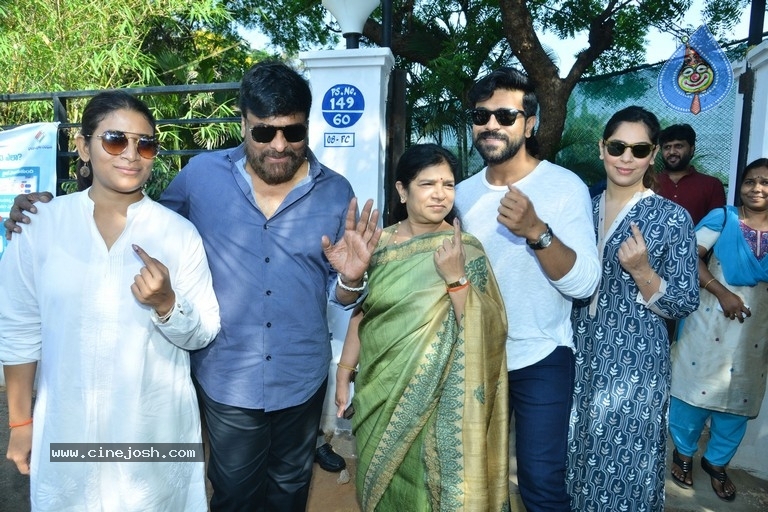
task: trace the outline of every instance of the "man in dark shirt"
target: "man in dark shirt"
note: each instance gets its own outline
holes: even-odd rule
[[[677,124],[670,126],[662,131],[659,138],[664,169],[658,178],[660,188],[658,192],[661,196],[671,200],[685,208],[689,213],[695,225],[711,210],[725,205],[726,199],[723,184],[719,179],[699,172],[690,163],[695,151],[695,145],[696,133],[689,124]]]

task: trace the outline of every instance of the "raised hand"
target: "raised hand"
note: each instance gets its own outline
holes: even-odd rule
[[[497,220],[514,234],[529,240],[533,240],[546,230],[545,224],[538,216],[532,203],[528,197],[514,186],[508,185],[509,190],[501,200],[498,210],[499,214]]]
[[[642,234],[636,223],[632,222],[630,226],[632,233],[619,247],[618,255],[619,261],[623,268],[634,277],[640,278],[647,277],[653,273],[648,260],[647,247]]]
[[[175,294],[172,288],[168,270],[166,266],[150,256],[138,245],[132,245],[133,249],[145,265],[135,277],[131,289],[134,296],[140,303],[153,307],[158,316],[162,316],[168,313],[173,307],[175,299]]]
[[[323,236],[321,242],[324,253],[335,270],[340,274],[342,281],[350,286],[356,286],[362,281],[363,275],[368,267],[372,253],[375,249],[383,230],[378,225],[379,211],[373,208],[373,200],[369,199],[365,204],[359,219],[355,222],[355,217],[357,209],[357,199],[353,197],[349,204],[345,225],[345,231],[341,239],[333,245],[328,236]]]
[[[461,237],[460,223],[457,217],[453,224],[454,230],[452,236],[445,239],[435,252],[434,259],[438,274],[443,278],[446,283],[450,283],[455,282],[465,275],[465,265],[466,257],[464,248]]]

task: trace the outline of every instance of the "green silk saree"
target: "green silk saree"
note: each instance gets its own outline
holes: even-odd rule
[[[364,317],[360,325],[360,370],[355,384],[353,428],[358,453],[357,491],[364,511],[509,511],[508,484],[508,386],[505,349],[507,326],[502,297],[481,245],[472,235],[462,234],[466,255],[466,274],[471,284],[462,321],[457,325],[450,297],[434,265],[434,251],[452,233],[448,231],[418,236],[402,244],[386,245],[391,229],[387,229],[369,266],[369,294],[363,304]]]

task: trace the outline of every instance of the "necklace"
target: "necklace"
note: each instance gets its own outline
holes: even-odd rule
[[[398,232],[402,224],[399,220],[394,230],[392,237],[393,243],[396,244],[398,243],[397,236],[398,238]]]

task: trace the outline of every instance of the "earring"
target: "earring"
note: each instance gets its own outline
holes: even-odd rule
[[[401,203],[405,203],[406,202],[406,198],[403,196],[401,196],[400,199]]]
[[[91,172],[88,162],[84,162],[80,169],[79,170],[80,175],[84,178],[88,178],[90,176]]]

